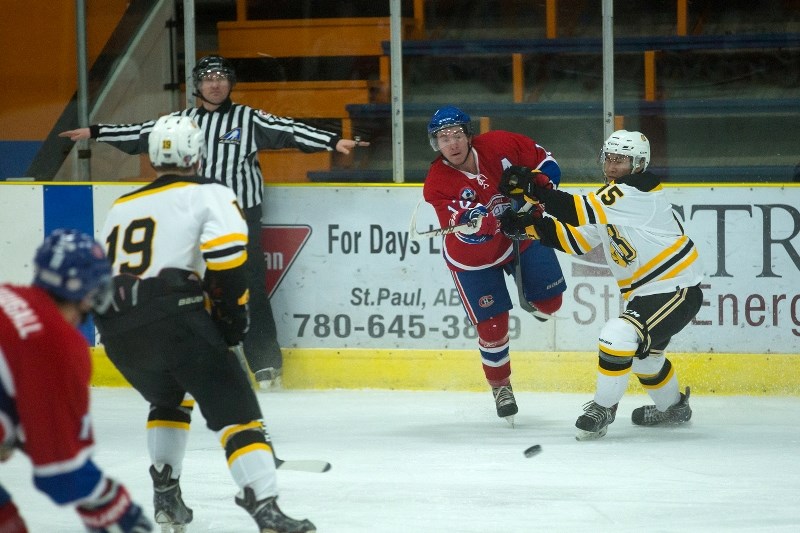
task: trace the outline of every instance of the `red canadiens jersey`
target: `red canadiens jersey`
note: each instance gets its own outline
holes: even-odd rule
[[[472,141],[472,148],[477,162],[478,174],[473,174],[458,170],[449,165],[441,155],[432,163],[427,175],[423,190],[424,199],[435,208],[441,227],[458,224],[463,213],[479,205],[486,207],[488,211],[499,217],[510,205],[510,200],[498,191],[501,176],[505,168],[514,165],[526,166],[535,169],[539,168],[557,184],[560,177],[560,170],[549,152],[524,135],[498,130],[475,136]],[[458,233],[450,234],[444,237],[442,252],[449,269],[457,271],[476,270],[507,263],[512,259],[513,244],[498,229],[491,239],[480,242]],[[520,244],[523,251],[531,243],[524,241]]]
[[[94,443],[89,414],[89,387],[91,375],[91,363],[88,344],[80,332],[65,320],[50,296],[40,288],[9,285],[0,285],[0,441],[7,445],[15,441],[21,444],[32,462],[36,484],[56,501],[63,503],[85,497],[100,480],[90,456]],[[65,484],[65,479],[76,480]]]

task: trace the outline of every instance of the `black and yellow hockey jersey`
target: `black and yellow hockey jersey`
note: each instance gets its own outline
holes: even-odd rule
[[[665,195],[660,179],[651,173],[644,172],[613,181],[586,195],[572,195],[561,190],[541,190],[541,199],[549,216],[536,221],[535,227],[543,244],[573,255],[581,255],[598,246],[602,246],[607,262],[624,298],[669,292],[698,284],[705,277],[696,245],[685,233]]]

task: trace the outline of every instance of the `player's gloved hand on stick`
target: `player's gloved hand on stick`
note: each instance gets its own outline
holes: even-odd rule
[[[527,167],[513,165],[505,169],[501,177],[499,188],[500,192],[509,197],[519,199],[520,194],[524,196],[526,201],[539,201],[540,199],[536,190],[553,189],[554,185],[551,178],[537,169],[531,169]]]
[[[212,305],[211,316],[224,338],[228,346],[234,346],[240,344],[244,339],[249,329],[249,309],[247,305],[239,306],[234,309],[226,309],[221,305],[212,301]]]
[[[526,212],[517,212],[511,209],[507,209],[500,217],[500,226],[502,233],[512,240],[519,240],[538,239],[539,235],[535,225],[537,220],[541,220],[544,209],[541,204],[537,204],[530,210]]]
[[[148,533],[153,531],[153,526],[149,519],[144,515],[141,507],[132,501],[130,495],[123,485],[110,478],[105,478],[105,489],[96,500],[85,503],[77,507],[77,511],[81,518],[87,530],[91,533]]]
[[[207,270],[204,281],[204,290],[207,294],[211,317],[217,327],[223,336],[228,346],[234,346],[241,343],[249,329],[249,293],[243,267],[227,270]]]
[[[501,176],[499,187],[500,192],[512,199],[512,205],[521,205],[527,202],[524,196],[525,190],[520,184],[526,180],[532,169],[528,167],[517,165],[512,165],[504,170]]]
[[[498,231],[498,219],[493,213],[488,211],[485,206],[480,205],[464,212],[459,219],[459,223],[463,224],[472,220],[479,220],[475,227],[462,230],[461,233],[465,235],[473,235],[479,237],[492,237]]]

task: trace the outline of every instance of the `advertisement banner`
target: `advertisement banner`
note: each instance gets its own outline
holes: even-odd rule
[[[416,242],[409,239],[409,221],[422,192],[421,185],[377,185],[267,186],[261,239],[267,265],[266,279],[282,346],[304,348],[424,349],[475,349],[476,330],[467,320],[441,252],[441,237]],[[675,338],[669,350],[685,352],[796,353],[800,332],[800,187],[791,184],[758,186],[688,185],[665,188],[678,219],[697,245],[706,273],[703,305],[694,322]],[[47,229],[64,225],[98,232],[113,200],[142,184],[5,184],[0,195],[0,223],[6,230],[0,244],[2,280],[26,284],[32,277],[31,257]],[[599,249],[581,257],[557,253],[568,286],[557,319],[542,324],[517,306],[511,311],[510,334],[515,350],[546,351],[594,351],[602,324],[621,312],[622,300]],[[432,207],[422,202],[417,219],[418,232],[438,227]],[[561,188],[573,193],[587,193],[594,189],[565,185]],[[506,284],[514,302],[518,291],[509,276]]]
[[[268,268],[267,281],[283,347],[366,348],[474,349],[476,341],[476,329],[467,321],[452,280],[441,256],[441,238],[412,242],[408,236],[409,220],[422,192],[420,186],[353,187],[319,186],[303,188],[268,187],[262,236]],[[797,187],[682,186],[665,188],[679,220],[698,247],[706,272],[703,306],[693,323],[672,341],[670,350],[692,352],[794,353],[800,333],[800,213],[796,207]],[[568,286],[558,318],[542,324],[517,306],[511,311],[510,336],[516,350],[551,351],[592,351],[603,323],[620,313],[623,303],[600,249],[580,257],[557,253]],[[423,202],[417,222],[419,232],[439,226],[432,208]],[[515,301],[518,293],[511,277],[507,277],[508,290]],[[565,186],[566,191],[585,194],[595,189]]]

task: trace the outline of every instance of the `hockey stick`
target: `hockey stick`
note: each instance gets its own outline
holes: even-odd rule
[[[292,460],[284,460],[279,458],[275,455],[274,448],[272,453],[276,469],[288,471],[297,471],[313,473],[323,473],[331,470],[332,466],[329,462],[321,460],[306,459]],[[202,448],[205,450],[216,450],[219,448]],[[271,441],[267,440],[271,447]]]
[[[514,256],[515,282],[517,289],[520,307],[538,320],[544,322],[554,319],[558,319],[562,318],[551,314],[544,313],[535,308],[527,299],[524,292],[522,275],[520,241],[516,239],[512,239]],[[518,211],[522,213],[529,211],[535,205],[527,202]]]
[[[287,470],[302,471],[316,473],[321,473],[329,471],[332,467],[330,463],[322,460],[285,460],[278,458],[271,443],[271,439],[265,427],[264,428],[265,436],[272,449],[274,460],[276,465],[276,469]],[[242,343],[229,347],[229,349],[236,357],[242,369],[248,377],[248,379],[254,391],[258,390],[254,376],[250,371],[245,355]]]
[[[331,470],[332,466],[329,462],[318,460],[283,460],[276,457],[275,456],[276,468],[280,470],[286,470],[307,472],[314,473],[323,473]]]
[[[409,231],[409,236],[411,240],[418,241],[422,240],[464,231],[473,228],[479,228],[483,217],[479,216],[465,223],[433,229],[428,231],[417,231],[416,224],[417,214],[420,206],[424,198],[420,198],[412,214]]]
[[[522,309],[534,316],[537,320],[544,321],[550,320],[553,316],[539,311],[533,306],[530,303],[524,293],[522,277],[520,241],[514,238],[513,243],[514,258],[515,277],[515,283],[517,288],[519,304]]]
[[[229,350],[235,355],[243,371],[247,377],[250,384],[254,391],[258,392],[258,385],[256,381],[253,373],[251,372],[244,353],[243,347],[244,346],[240,343],[234,346],[229,346]]]

